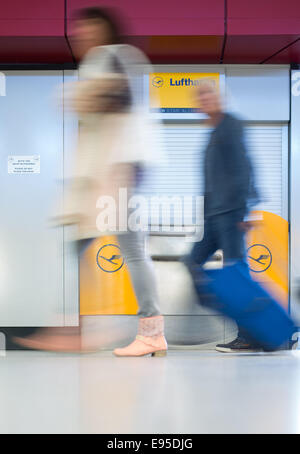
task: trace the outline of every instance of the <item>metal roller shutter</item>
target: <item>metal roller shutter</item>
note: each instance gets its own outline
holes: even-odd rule
[[[265,125],[254,125],[246,128],[246,141],[253,163],[256,176],[257,185],[260,192],[261,202],[256,208],[260,210],[268,211],[281,216],[283,215],[284,207],[283,187],[285,183],[284,180],[284,166],[283,159],[286,157],[283,152],[284,147],[283,138],[283,126]]]
[[[210,129],[201,125],[191,124],[163,124],[159,138],[163,144],[165,151],[166,157],[155,170],[148,173],[139,192],[147,197],[154,196],[163,196],[174,197],[195,196],[203,193],[203,173],[201,168],[203,160],[203,153],[209,137]],[[257,185],[260,192],[261,202],[255,209],[269,211],[279,215],[283,215],[284,202],[283,191],[284,169],[283,158],[288,158],[284,154],[283,125],[261,124],[245,126],[246,143],[254,166]]]

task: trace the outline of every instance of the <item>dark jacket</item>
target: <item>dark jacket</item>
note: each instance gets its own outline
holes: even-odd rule
[[[238,209],[245,209],[245,215],[248,209],[250,200],[258,199],[254,184],[253,172],[251,164],[244,141],[244,134],[242,122],[230,114],[224,113],[221,120],[212,133],[207,147],[205,152],[204,169],[204,211],[205,217],[208,217],[229,212]]]

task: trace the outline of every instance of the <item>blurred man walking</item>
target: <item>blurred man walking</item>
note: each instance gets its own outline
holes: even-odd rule
[[[214,127],[209,142],[205,151],[204,168],[204,236],[201,242],[196,242],[190,254],[185,260],[188,267],[194,279],[196,278],[196,269],[218,250],[222,249],[224,263],[232,262],[245,258],[244,237],[246,226],[244,220],[247,213],[250,200],[257,197],[253,184],[251,166],[244,142],[244,133],[241,121],[232,115],[223,111],[220,95],[214,85],[205,81],[197,90],[197,99],[202,111],[208,115],[210,124]],[[249,339],[246,332],[239,328],[237,338],[227,344],[217,344],[216,350],[223,352],[253,351],[259,349]]]

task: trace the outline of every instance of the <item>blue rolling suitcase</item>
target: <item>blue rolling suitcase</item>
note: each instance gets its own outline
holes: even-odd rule
[[[250,337],[256,341],[266,350],[273,350],[277,349],[289,340],[295,329],[293,322],[285,310],[256,282],[251,279],[249,273],[247,264],[243,262],[239,262],[232,265],[227,266],[221,269],[201,271],[203,278],[195,279],[195,284],[200,296],[205,295],[210,302],[210,306],[236,321],[239,326],[243,328],[249,333]]]

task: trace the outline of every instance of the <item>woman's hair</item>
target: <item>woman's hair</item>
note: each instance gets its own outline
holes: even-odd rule
[[[74,18],[76,20],[91,20],[100,22],[105,21],[109,27],[111,35],[111,44],[117,44],[122,41],[122,37],[124,34],[123,26],[122,28],[119,17],[117,16],[115,12],[108,8],[92,7],[88,7],[86,8],[80,9],[75,13]]]

